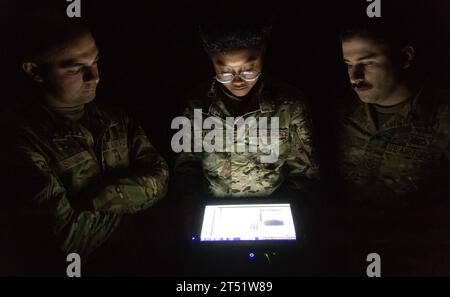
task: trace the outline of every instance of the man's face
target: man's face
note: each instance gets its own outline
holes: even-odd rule
[[[262,55],[261,50],[251,49],[242,49],[240,50],[236,50],[224,53],[217,53],[212,56],[212,60],[216,74],[229,73],[236,74],[232,82],[223,84],[232,94],[238,97],[242,97],[248,94],[252,88],[257,82],[257,80],[251,81],[247,81],[243,80],[239,77],[239,73],[246,71],[255,71],[259,73],[262,71]]]
[[[383,44],[379,43],[369,38],[355,37],[343,41],[342,45],[344,62],[347,64],[349,77],[353,89],[358,95],[361,100],[366,103],[379,104],[383,105],[383,102],[389,101],[399,86],[400,82],[399,77],[399,63],[395,64],[388,52],[388,48]]]
[[[73,107],[88,103],[95,98],[97,85],[99,81],[99,75],[97,63],[98,61],[98,51],[94,40],[91,34],[87,33],[69,42],[63,49],[58,51],[47,58],[43,67],[43,84],[48,104],[54,107]]]

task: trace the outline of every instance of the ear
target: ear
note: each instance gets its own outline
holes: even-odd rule
[[[412,64],[415,59],[415,51],[414,47],[410,46],[404,46],[402,50],[402,67],[403,69],[407,69],[411,67]]]
[[[41,83],[44,81],[42,77],[39,72],[39,68],[37,64],[32,62],[25,62],[22,64],[22,68],[25,73],[36,82]]]

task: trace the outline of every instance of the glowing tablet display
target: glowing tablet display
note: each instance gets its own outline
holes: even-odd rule
[[[238,205],[207,205],[205,209],[200,237],[200,241],[261,241],[284,240],[296,240],[296,234],[290,204],[242,204]]]

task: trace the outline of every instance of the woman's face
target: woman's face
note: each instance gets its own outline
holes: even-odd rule
[[[215,71],[218,76],[225,76],[223,77],[234,75],[234,77],[232,81],[226,83],[222,83],[232,94],[238,97],[242,97],[248,94],[258,80],[259,75],[253,80],[250,79],[262,71],[262,52],[261,50],[246,48],[248,49],[241,49],[223,53],[217,53],[212,55],[212,61]],[[243,79],[238,75],[242,73],[245,76],[251,78],[247,80]]]

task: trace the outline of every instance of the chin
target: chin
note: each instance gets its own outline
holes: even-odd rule
[[[81,98],[80,98],[74,102],[77,102],[77,105],[82,105],[87,104],[91,102],[95,99],[95,95],[91,95],[93,96],[88,96]]]
[[[362,102],[371,104],[372,103],[376,103],[376,101],[377,101],[375,96],[371,96],[366,94],[366,95],[361,96],[361,95],[358,96],[359,98]]]
[[[359,97],[360,100],[365,103],[374,103],[374,100],[370,98],[364,97]]]
[[[96,92],[94,92],[86,96],[81,100],[85,102],[83,103],[88,103],[92,101],[96,98]]]
[[[251,89],[252,91],[252,86],[247,88],[246,88],[241,91],[237,90],[229,89],[229,90],[234,96],[239,97],[243,97],[250,93]]]
[[[231,92],[234,96],[238,97],[242,97],[246,96],[249,92],[249,91],[242,92],[238,92],[234,91],[235,92]]]

